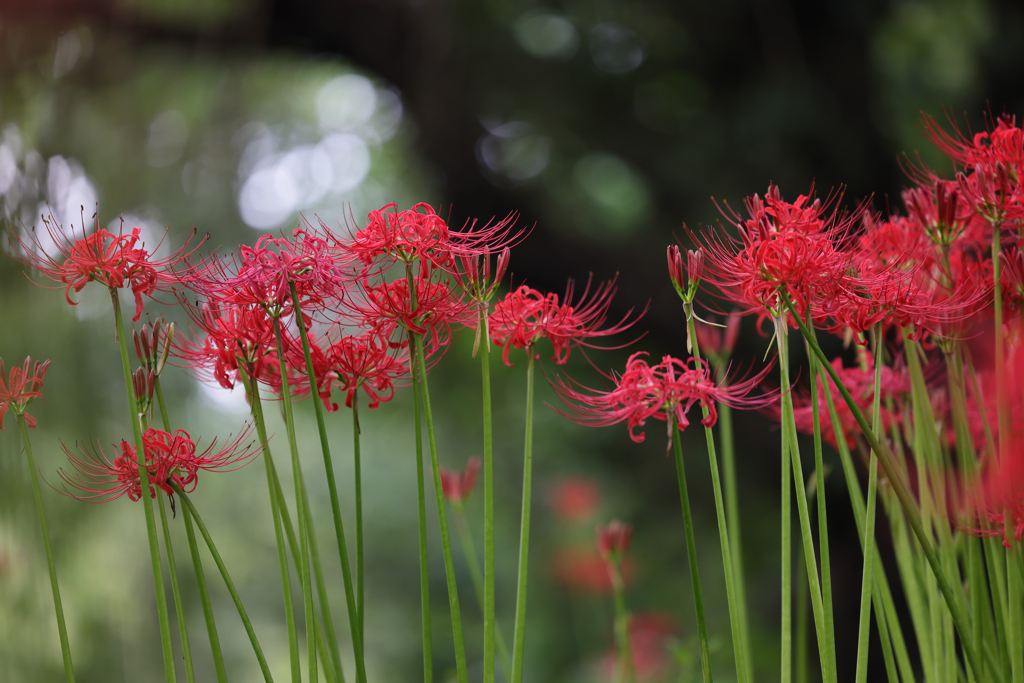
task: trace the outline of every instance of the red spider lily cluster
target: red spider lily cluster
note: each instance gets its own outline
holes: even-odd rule
[[[33,399],[42,397],[41,389],[50,361],[40,362],[32,362],[31,357],[27,357],[22,365],[12,367],[8,376],[2,359],[0,359],[0,431],[3,431],[3,420],[8,410],[23,416],[27,427],[31,429],[35,427],[37,423],[36,419],[25,412]]]
[[[559,378],[552,385],[570,409],[570,418],[582,424],[594,426],[605,426],[626,421],[632,441],[644,442],[645,434],[637,431],[650,418],[666,421],[670,414],[681,430],[690,424],[686,413],[697,403],[707,409],[708,414],[700,422],[710,428],[717,420],[717,402],[736,407],[759,407],[778,399],[773,393],[758,398],[747,395],[763,381],[770,367],[753,377],[724,384],[716,384],[706,363],[694,357],[688,363],[671,356],[663,356],[661,363],[651,366],[645,359],[647,352],[637,352],[629,357],[624,373],[610,376],[616,387],[608,391],[593,390]]]
[[[261,445],[250,439],[251,427],[247,427],[220,449],[214,440],[204,451],[198,452],[197,445],[186,431],[180,430],[171,433],[151,428],[144,432],[145,463],[150,483],[150,496],[155,498],[158,488],[169,496],[173,495],[175,485],[187,493],[194,491],[197,484],[199,471],[232,471],[245,465],[260,452]],[[61,469],[59,473],[65,485],[64,492],[79,500],[95,503],[109,502],[127,494],[130,500],[137,501],[142,498],[138,456],[135,447],[123,441],[117,446],[119,454],[111,460],[101,448],[80,447],[81,455],[75,453],[65,446],[64,450],[76,473],[72,475]]]

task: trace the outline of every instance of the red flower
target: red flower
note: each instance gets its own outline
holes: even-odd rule
[[[392,261],[412,262],[421,258],[425,263],[445,269],[450,266],[453,258],[448,226],[429,204],[419,203],[404,211],[388,211],[397,207],[392,203],[369,213],[366,227],[356,232],[346,249],[368,268],[382,257]]]
[[[638,443],[644,441],[644,432],[636,433],[636,429],[644,426],[648,417],[666,421],[668,413],[672,413],[681,431],[689,424],[686,414],[696,402],[709,409],[708,416],[700,421],[707,427],[713,426],[717,419],[716,403],[722,402],[733,407],[758,407],[777,400],[777,395],[771,394],[754,399],[746,396],[768,373],[770,366],[756,376],[747,380],[719,386],[713,382],[707,365],[698,358],[690,358],[690,365],[670,356],[664,356],[661,363],[651,367],[644,359],[646,352],[637,352],[628,359],[625,372],[611,378],[617,386],[606,392],[581,387],[577,389],[558,378],[552,386],[572,412],[570,419],[588,426],[605,426],[627,421],[631,439]]]
[[[169,496],[173,494],[172,483],[189,493],[195,489],[198,471],[230,471],[242,467],[258,454],[261,447],[252,442],[242,443],[250,434],[252,426],[248,426],[225,446],[216,452],[216,439],[202,453],[197,453],[197,446],[185,430],[176,430],[173,434],[151,428],[143,434],[145,457],[150,486],[150,496],[155,499],[157,486]],[[64,450],[78,474],[72,476],[61,469],[59,475],[65,484],[64,493],[81,501],[99,503],[112,501],[127,493],[131,501],[139,501],[142,496],[138,460],[135,448],[123,440],[119,445],[120,454],[111,461],[101,449],[91,452],[82,447],[82,456],[75,455],[64,445]],[[82,495],[71,493],[67,487],[80,491]]]
[[[588,279],[587,285],[576,303],[572,303],[574,296],[574,283],[570,281],[561,302],[556,294],[543,294],[525,285],[510,293],[496,305],[489,318],[489,327],[494,343],[504,347],[503,357],[505,364],[511,366],[509,348],[528,348],[544,337],[550,340],[555,351],[553,359],[556,364],[566,364],[572,346],[590,346],[584,340],[613,335],[630,327],[635,321],[628,321],[632,308],[617,324],[605,329],[599,329],[606,322],[608,309],[615,292],[614,281],[603,283],[594,289],[592,297],[588,300],[592,281]]]
[[[600,556],[607,562],[618,565],[629,546],[633,527],[618,520],[614,520],[605,527],[598,527],[597,532],[597,545]]]
[[[472,323],[468,305],[446,284],[432,281],[424,273],[413,278],[416,303],[413,307],[408,280],[404,278],[372,286],[365,280],[362,288],[365,295],[365,302],[349,304],[362,319],[361,324],[394,344],[394,334],[401,328],[426,337],[427,353],[431,353],[450,343],[452,326]]]
[[[41,388],[50,361],[32,363],[31,357],[26,357],[22,366],[13,366],[8,377],[2,358],[0,361],[0,431],[3,431],[3,421],[8,409],[17,414],[23,415],[27,428],[35,428],[37,420],[25,412],[28,406],[34,398],[42,397]]]
[[[478,457],[472,457],[468,460],[465,470],[461,472],[454,472],[443,467],[440,468],[440,475],[442,490],[446,499],[453,504],[462,505],[472,492],[481,462]]]
[[[578,477],[564,479],[557,483],[551,490],[549,494],[549,502],[558,516],[569,521],[580,522],[589,519],[595,512],[600,503],[600,492],[596,484],[590,480]]]
[[[132,320],[139,320],[143,308],[142,295],[152,296],[157,291],[172,291],[179,280],[179,276],[166,272],[174,265],[185,261],[207,238],[190,250],[187,243],[165,259],[153,260],[150,253],[141,243],[140,229],[134,227],[130,235],[111,233],[99,227],[99,216],[95,214],[92,234],[86,235],[84,223],[81,238],[75,238],[73,226],[70,238],[52,216],[44,220],[51,243],[55,244],[60,256],[47,254],[34,228],[27,232],[27,241],[19,236],[20,260],[39,271],[50,279],[65,286],[66,300],[71,305],[77,305],[70,297],[71,289],[79,292],[92,280],[112,288],[131,287],[135,298],[136,313]]]
[[[319,395],[328,411],[336,411],[339,405],[329,402],[334,387],[346,391],[345,406],[353,407],[357,389],[362,388],[369,399],[369,409],[376,409],[380,403],[389,401],[394,397],[395,383],[408,375],[408,354],[404,349],[394,350],[388,340],[371,331],[358,335],[344,336],[332,344],[326,335],[320,345],[310,337],[310,349]],[[306,374],[304,354],[300,344],[294,340],[289,340],[286,351],[288,364]],[[308,390],[308,377],[305,385]]]
[[[199,310],[186,306],[193,320],[205,335],[201,340],[192,340],[182,337],[174,341],[175,355],[183,360],[201,378],[214,378],[223,387],[229,389],[234,387],[240,368],[260,379],[264,376],[267,357],[274,353],[275,339],[272,322],[263,307],[211,303],[207,302]]]
[[[667,642],[675,636],[677,627],[672,617],[664,613],[653,611],[648,611],[632,615],[629,620],[628,632],[634,665],[633,669],[639,682],[660,680],[668,672],[672,659],[667,649]],[[617,653],[613,651],[606,655],[603,665],[604,674],[609,678],[614,678],[616,672],[621,670],[621,665],[617,661]]]
[[[586,549],[570,547],[556,551],[552,566],[552,571],[555,581],[568,589],[591,595],[606,595],[612,593],[613,587],[610,570],[607,563],[595,549]],[[624,584],[632,584],[633,574],[633,567],[627,558],[619,565]]]

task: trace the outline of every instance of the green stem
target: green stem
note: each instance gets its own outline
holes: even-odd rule
[[[227,676],[211,603],[197,543],[195,537],[191,516],[187,508],[183,508],[182,513],[197,585],[205,620],[217,677],[218,683],[226,683]],[[164,430],[170,434],[171,428],[159,376],[154,381],[155,392]]]
[[[797,589],[796,604],[796,644],[795,649],[796,667],[796,683],[809,683],[809,591],[806,572],[806,566],[802,559],[802,551],[801,546],[797,546],[798,557],[796,562],[797,574],[796,584]]]
[[[476,553],[471,531],[465,516],[459,506],[452,506],[456,513],[456,524],[460,537],[467,566],[474,588],[478,602],[482,612],[485,604],[485,584]],[[495,638],[498,656],[505,679],[510,681],[511,659],[509,651],[499,625],[495,625]]]
[[[139,473],[142,506],[144,510],[154,582],[163,657],[164,670],[167,683],[174,683],[176,679],[166,596],[164,587],[155,517],[151,502],[149,476],[138,407],[134,391],[127,345],[117,288],[110,287],[109,290],[114,311],[117,340],[119,344],[126,389],[128,398]]]
[[[495,611],[495,567],[494,548],[495,544],[494,515],[493,453],[492,411],[489,360],[490,356],[490,343],[486,308],[482,306],[479,313],[478,322],[481,338],[480,352],[481,360],[483,426],[484,514],[484,580],[482,602],[484,625],[483,668],[483,683],[495,683],[495,650],[497,627]],[[511,670],[507,649],[502,638],[499,645],[503,669],[507,680]],[[476,558],[474,553],[473,558],[475,566]]]
[[[525,347],[527,358],[527,387],[522,504],[517,590],[513,647],[512,683],[521,683],[523,676],[523,662],[525,639],[525,627],[527,583],[531,505],[533,445],[534,360],[534,350],[532,344]]]
[[[609,567],[612,583],[615,614],[615,627],[617,644],[621,663],[622,679],[625,683],[636,683],[636,677],[629,633],[629,626],[630,616],[626,605],[624,584],[619,566],[617,561],[609,561]]]
[[[363,653],[363,638],[361,612],[357,606],[340,508],[340,504],[321,401],[314,389],[313,394],[313,403],[321,445],[341,565],[355,658],[357,683],[366,683],[366,677]],[[291,294],[296,325],[299,331],[306,365],[307,377],[312,387],[316,385],[316,376],[311,356],[307,330],[295,283],[290,281],[289,285]],[[311,673],[311,683],[315,683],[315,679]]]
[[[880,455],[879,461],[926,556],[957,631],[961,637],[961,643],[968,665],[979,680],[984,680],[981,676],[982,670],[970,637],[971,631],[963,617],[936,552],[923,526],[920,513],[896,466],[891,450],[875,437],[861,410],[840,379],[802,320],[796,314],[789,296],[783,292],[782,296],[807,340],[846,402],[870,448]]]
[[[282,529],[280,502],[274,486],[275,474],[258,385],[251,381],[248,373],[239,367],[239,376],[248,395],[252,414],[256,426],[258,439],[260,440],[267,479],[278,557],[279,571],[281,578],[289,652],[289,658],[293,683],[298,683],[302,680],[297,630],[287,558],[284,546],[285,542]]]
[[[733,544],[723,496],[713,432],[710,427],[704,427],[711,473],[726,586],[727,597],[738,683],[749,683],[750,655],[745,637],[745,605],[740,602],[740,593],[737,589],[737,574],[735,570],[733,552]],[[693,315],[687,315],[688,334],[692,345],[694,357],[700,359],[700,353]],[[709,408],[702,404],[701,408],[705,420],[709,415]]]
[[[792,570],[793,566],[792,551],[792,521],[791,498],[792,476],[789,469],[790,431],[787,427],[787,402],[782,400],[781,419],[783,424],[781,430],[781,597],[781,683],[791,683],[793,662],[792,599]],[[785,324],[776,320],[776,337],[781,325],[782,337],[777,339],[779,351],[780,379],[783,392],[789,392],[788,364],[789,360],[788,343],[785,339]]]
[[[1022,599],[1022,581],[1021,572],[1015,566],[1016,554],[1012,546],[1015,540],[1014,534],[1015,530],[1012,516],[1008,508],[1004,513],[1004,539],[1012,545],[1005,552],[1007,575],[1008,610],[1007,629],[1007,640],[1009,644],[1018,643],[1016,647],[1012,646],[1008,649],[1011,667],[1011,683],[1024,683],[1024,649],[1021,645],[1022,639]]]
[[[813,355],[808,352],[811,397],[816,486],[816,492],[821,589],[824,618],[824,630],[828,652],[827,662],[828,672],[826,679],[837,680],[838,676],[837,669],[832,584],[831,577],[830,548],[827,522],[825,476],[823,461],[820,413],[818,398],[819,385],[817,363]],[[808,315],[810,323],[810,309]]]
[[[439,520],[452,626],[456,660],[457,675],[459,683],[467,683],[468,678],[460,609],[449,531],[439,468],[439,463],[426,368],[424,350],[421,335],[411,334],[416,350],[416,359],[419,367],[418,379],[422,393],[437,508]]]
[[[42,535],[51,585],[62,653],[66,682],[74,683],[75,679],[69,643],[53,555],[44,514],[37,474],[24,415],[16,412],[16,417],[21,433],[25,448]]]
[[[410,372],[412,376],[415,444],[417,484],[419,559],[421,599],[421,626],[423,643],[424,675],[425,683],[432,683],[432,633],[429,594],[428,556],[425,499],[425,481],[419,385],[418,379],[419,375],[416,348],[412,342],[410,334]],[[416,295],[409,273],[411,298]]]
[[[355,393],[352,400],[354,479],[356,531],[356,609],[359,619],[359,634],[365,633],[364,586],[364,544],[361,463],[360,428],[358,414],[358,394]]]
[[[309,552],[309,520],[304,503],[305,494],[295,431],[293,411],[286,363],[280,362],[281,394],[293,468],[300,549],[300,557],[299,574],[303,599],[307,646],[308,672],[310,683],[317,683],[317,661],[315,645],[315,617],[312,601]],[[274,317],[273,322],[278,358],[285,359],[280,318]]]
[[[169,526],[167,520],[162,497],[158,496],[157,502],[165,545],[174,602],[186,671],[186,678],[189,683],[195,683],[195,676],[183,604],[177,574]]]
[[[710,658],[710,653],[697,558],[696,547],[685,473],[685,467],[682,456],[681,437],[674,415],[671,411],[666,411],[666,418],[669,422],[672,443],[674,451],[688,558],[700,647],[700,654],[704,683],[712,683],[713,679]]]
[[[864,555],[860,604],[857,661],[855,676],[856,683],[864,683],[867,679],[868,651],[871,615],[871,602],[874,555],[874,541],[878,475],[877,455],[872,451],[869,462],[869,479],[866,522],[864,527],[862,545]],[[872,330],[872,342],[874,346],[874,368],[873,423],[876,437],[880,437],[882,428],[880,411],[881,395],[881,370],[882,366],[880,325],[876,325]],[[841,434],[836,438],[843,438]]]
[[[222,559],[207,528],[188,495],[183,492],[178,485],[172,482],[170,484],[193,517],[200,532],[206,542],[212,556],[220,571],[226,586],[235,604],[250,640],[266,683],[272,683],[273,679],[265,657],[249,618]]]

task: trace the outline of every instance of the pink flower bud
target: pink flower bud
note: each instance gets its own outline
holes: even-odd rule
[[[444,496],[453,504],[462,504],[472,492],[480,465],[480,458],[473,457],[468,460],[465,471],[461,472],[454,472],[442,467],[440,471],[441,485]]]
[[[598,527],[597,536],[598,550],[604,560],[617,564],[629,546],[632,530],[632,526],[614,519],[607,527]]]

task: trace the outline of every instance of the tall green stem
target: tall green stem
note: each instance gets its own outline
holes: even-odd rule
[[[310,574],[308,517],[304,503],[305,494],[296,438],[286,362],[280,362],[281,392],[294,476],[294,481],[300,550],[299,574],[303,599],[307,645],[308,673],[310,683],[317,683],[317,664],[315,644],[315,616],[313,606]],[[285,359],[280,318],[274,317],[273,322],[278,358]]]
[[[429,593],[428,553],[427,542],[425,497],[425,481],[419,384],[419,374],[416,347],[409,337],[410,369],[413,383],[413,400],[417,487],[419,558],[421,598],[421,625],[423,645],[424,673],[424,683],[432,683],[432,632]],[[411,272],[409,276],[411,297],[415,296]]]
[[[685,467],[682,455],[681,436],[674,415],[671,411],[666,411],[666,418],[669,422],[672,443],[674,450],[685,536],[695,611],[697,622],[703,678],[704,683],[712,683],[713,679],[710,658],[710,653],[698,565],[696,547],[685,472]]]
[[[478,561],[471,531],[464,513],[460,508],[453,506],[456,512],[456,524],[463,547],[463,552],[481,611],[483,611],[485,603],[485,588],[484,579]],[[506,680],[510,680],[511,664],[511,657],[500,627],[496,623],[495,628],[495,642],[499,661]]]
[[[750,654],[745,636],[746,610],[745,605],[741,601],[741,594],[737,589],[737,575],[733,553],[733,542],[727,517],[718,467],[718,463],[713,432],[710,427],[705,426],[705,434],[711,473],[726,586],[727,597],[738,683],[750,682]],[[700,352],[693,314],[687,316],[688,333],[692,345],[694,357],[700,359]],[[705,420],[709,415],[709,408],[702,404],[701,408]]]
[[[340,504],[321,401],[314,390],[313,402],[320,440],[330,498],[335,530],[342,570],[344,587],[352,635],[357,677],[357,683],[366,683],[361,612],[357,607],[340,508]],[[294,282],[289,282],[296,325],[299,331],[306,365],[307,377],[312,386],[316,384],[316,376],[311,356],[307,329]],[[315,683],[315,679],[311,673],[311,683]]]
[[[186,671],[186,678],[189,683],[195,683],[195,676],[183,604],[177,574],[170,532],[162,497],[158,496],[157,501],[168,564],[174,602]]]
[[[218,683],[226,683],[227,676],[211,603],[190,513],[187,508],[183,507],[182,513],[196,580],[208,633]],[[154,381],[155,392],[164,430],[170,434],[171,428],[159,376]]]
[[[213,540],[190,498],[174,482],[170,484],[194,519],[221,574],[227,588],[235,604],[250,640],[266,683],[272,683],[273,679],[268,665],[257,637],[241,600]]]
[[[939,589],[946,603],[956,629],[960,636],[965,658],[978,680],[984,680],[981,676],[982,670],[971,639],[971,631],[961,612],[936,552],[923,526],[920,513],[913,498],[901,476],[890,448],[875,437],[862,412],[804,323],[794,312],[794,316],[804,336],[828,373],[850,409],[870,448],[880,455],[879,461],[927,558],[932,571],[939,584]],[[792,301],[783,293],[787,306],[793,311]]]
[[[135,444],[142,497],[141,501],[144,511],[147,530],[157,606],[165,676],[167,683],[173,683],[176,679],[166,596],[164,587],[155,517],[151,503],[149,477],[138,407],[134,391],[127,345],[117,288],[109,287],[114,314],[117,339],[119,346]]]
[[[281,520],[281,502],[276,493],[274,484],[275,476],[273,461],[270,449],[258,386],[245,370],[240,370],[239,374],[249,398],[251,410],[257,431],[257,435],[260,440],[267,479],[275,537],[278,554],[279,572],[281,577],[292,681],[297,683],[302,681],[297,631],[290,579]]]
[[[360,433],[360,427],[358,415],[358,394],[354,392],[352,400],[353,438],[354,481],[355,501],[356,535],[356,609],[359,619],[359,628],[360,634],[365,633],[364,586],[364,547],[361,462]]]
[[[534,350],[532,345],[528,345],[525,349],[527,357],[527,387],[522,504],[516,604],[513,644],[512,683],[521,683],[523,676],[523,662],[525,639],[525,629],[529,543],[531,508],[533,443],[534,367]]]
[[[69,643],[56,571],[42,503],[36,467],[34,461],[25,419],[23,413],[15,413],[21,433],[24,445],[33,488],[34,498],[40,523],[54,603],[56,618],[61,646],[66,682],[74,683],[75,679]]]
[[[615,614],[615,627],[618,653],[620,658],[622,676],[621,680],[625,683],[636,683],[636,676],[630,639],[629,628],[630,617],[625,598],[625,588],[618,561],[609,561],[609,571],[612,583]]]
[[[864,683],[867,679],[868,657],[868,641],[870,629],[872,584],[874,556],[874,541],[878,475],[877,455],[872,451],[869,462],[869,479],[866,520],[864,527],[862,545],[864,555],[860,604],[857,661],[855,676],[856,683]],[[880,325],[876,325],[872,332],[872,342],[874,346],[874,370],[873,423],[876,437],[881,437],[881,418],[880,414],[881,392],[881,365],[882,367]],[[845,436],[837,434],[837,439]],[[880,623],[881,615],[877,615]]]
[[[422,393],[437,508],[439,520],[452,623],[453,637],[455,650],[457,675],[459,683],[467,683],[468,678],[460,609],[447,518],[441,481],[435,433],[428,384],[424,350],[421,335],[411,334],[416,351],[416,358],[418,365],[418,380]]]
[[[486,307],[481,307],[478,317],[478,327],[481,339],[479,351],[481,358],[483,428],[484,509],[484,577],[482,603],[484,626],[483,665],[483,683],[495,683],[495,673],[496,618],[495,614],[494,517],[492,410],[489,361],[490,355],[490,343]],[[508,654],[505,650],[503,657],[503,665],[507,678],[509,674]],[[508,649],[502,644],[502,650]],[[475,565],[476,559],[474,554],[473,559]]]
[[[781,683],[792,683],[793,654],[792,607],[792,533],[791,488],[792,476],[789,470],[790,432],[787,426],[787,404],[783,399],[781,411],[783,425],[781,429],[781,579]],[[779,351],[779,358],[781,383],[784,392],[789,392],[788,364],[789,360],[788,347],[785,332],[785,321],[780,322],[776,320],[776,334]]]

